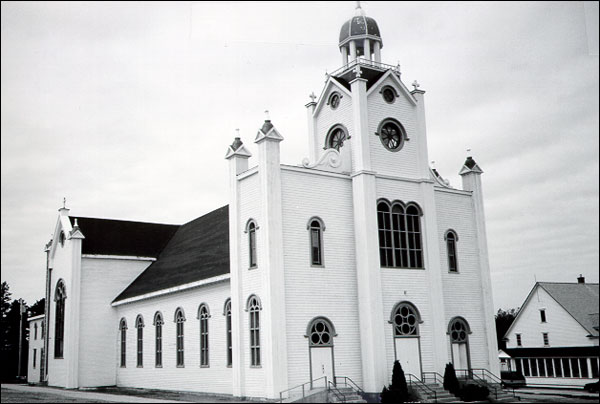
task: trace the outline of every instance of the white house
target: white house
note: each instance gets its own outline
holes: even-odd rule
[[[528,385],[569,386],[581,387],[599,377],[599,335],[598,328],[599,296],[599,285],[586,283],[584,277],[580,276],[577,283],[537,282],[527,297],[513,323],[505,335],[506,345],[505,352],[511,356],[512,369],[521,372],[525,377]]]
[[[28,318],[29,328],[29,349],[27,375],[27,383],[38,383],[43,380],[44,370],[42,365],[43,361],[42,361],[44,345],[44,341],[43,337],[44,331],[44,314]]]
[[[48,244],[47,321],[48,385],[72,388],[110,385],[220,393],[243,397],[279,398],[279,393],[311,380],[335,382],[347,376],[368,393],[378,394],[390,381],[393,362],[398,358],[406,372],[420,378],[423,372],[443,373],[446,362],[453,362],[458,369],[478,368],[499,375],[480,166],[469,156],[460,170],[462,189],[452,188],[429,164],[423,90],[415,83],[410,91],[400,78],[399,67],[381,63],[383,40],[376,22],[358,6],[355,15],[342,25],[339,39],[342,67],[330,74],[320,95],[306,104],[310,155],[299,166],[280,163],[280,148],[284,137],[269,119],[264,122],[253,139],[258,148],[257,166],[249,167],[250,153],[238,137],[226,150],[230,174],[230,204],[180,226],[131,222],[70,216],[68,208],[61,208],[52,241]]]

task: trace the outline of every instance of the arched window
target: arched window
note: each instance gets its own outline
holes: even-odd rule
[[[450,338],[452,343],[467,343],[468,339],[468,334],[470,334],[470,329],[468,323],[463,318],[459,317],[454,317],[449,324],[448,334],[450,334]]]
[[[257,268],[257,258],[256,235],[256,230],[259,228],[254,220],[250,219],[247,224],[246,228],[246,232],[248,233],[249,257],[249,268]]]
[[[311,265],[316,266],[323,266],[323,231],[326,229],[321,219],[314,217],[309,220],[307,228],[309,230],[310,238],[310,249]]]
[[[250,346],[251,366],[257,367],[261,365],[260,346],[260,313],[261,307],[260,302],[257,296],[253,295],[248,300],[247,305],[247,309],[249,313],[249,319],[250,325],[249,329],[250,335]]]
[[[333,325],[326,319],[322,317],[319,317],[312,320],[309,326],[308,332],[307,334],[309,338],[309,347],[333,347],[333,338],[335,335],[335,331]]]
[[[32,339],[37,340],[38,328],[38,324],[36,323],[34,323],[34,338]]]
[[[155,367],[162,367],[162,327],[164,323],[162,314],[160,312],[156,312],[154,317],[155,335]]]
[[[183,310],[184,309],[178,308],[175,313],[175,317],[174,320],[176,324],[176,363],[177,367],[184,367],[184,326],[185,318]]]
[[[121,349],[120,356],[120,366],[122,367],[126,367],[126,337],[127,323],[125,318],[121,318],[119,326],[120,334],[120,345]]]
[[[348,133],[345,127],[341,124],[337,124],[330,129],[326,137],[326,143],[324,149],[334,149],[340,152],[340,149],[343,145],[346,140],[349,139]]]
[[[56,285],[55,294],[55,330],[54,353],[54,358],[63,358],[64,350],[64,334],[65,312],[66,288],[64,281],[60,278]]]
[[[142,315],[138,315],[136,319],[137,339],[137,367],[143,367],[143,333],[144,323]]]
[[[231,299],[227,299],[224,308],[224,314],[226,318],[226,331],[227,353],[227,366],[230,367],[232,366],[232,328],[231,305]]]
[[[407,302],[401,302],[395,306],[392,312],[392,317],[390,321],[394,327],[394,337],[406,337],[408,336],[415,337],[419,336],[419,323],[421,322],[420,315],[415,307],[411,304]]]
[[[401,202],[397,201],[391,204],[384,200],[380,200],[377,206],[379,242],[380,250],[380,263],[382,267],[419,268],[423,268],[422,247],[421,239],[420,220],[421,213],[420,209],[416,204],[412,203],[405,205]]]
[[[200,321],[200,365],[203,367],[209,367],[209,335],[208,320],[210,316],[207,304],[200,304],[198,312],[198,318]]]
[[[446,245],[447,249],[448,263],[448,268],[449,272],[458,272],[457,259],[456,241],[458,241],[458,237],[456,233],[452,230],[448,230],[445,235]]]

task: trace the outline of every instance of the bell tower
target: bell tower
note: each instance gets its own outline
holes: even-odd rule
[[[342,57],[342,62],[344,66],[360,57],[377,63],[381,62],[381,55],[380,51],[383,45],[378,26],[374,19],[366,16],[364,10],[361,8],[360,1],[356,2],[355,16],[343,24],[340,33],[339,42],[339,46]]]

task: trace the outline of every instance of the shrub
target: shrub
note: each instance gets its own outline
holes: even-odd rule
[[[408,394],[408,388],[405,375],[403,370],[398,360],[397,359],[394,363],[392,377],[392,382],[391,386],[390,386],[392,390],[397,390],[406,395]]]
[[[456,395],[460,389],[460,385],[456,376],[456,373],[452,363],[447,363],[444,374],[444,381],[443,385],[444,389],[448,391],[452,394]]]
[[[394,403],[412,401],[414,400],[413,395],[409,392],[405,375],[399,361],[395,360],[394,364],[392,378],[392,382],[389,388],[384,387],[380,395],[381,401],[383,403]]]
[[[473,384],[465,384],[460,390],[457,395],[459,396],[461,400],[466,402],[477,401],[485,401],[489,394],[489,389],[484,386]]]

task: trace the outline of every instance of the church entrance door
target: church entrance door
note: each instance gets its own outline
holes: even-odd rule
[[[457,370],[469,370],[468,351],[468,343],[452,343],[452,355],[454,368]]]
[[[333,347],[325,347],[321,348],[310,348],[311,376],[311,380],[315,380],[324,376],[327,376],[327,382],[331,381],[334,384],[333,361]],[[323,379],[315,383],[314,387],[325,386],[325,380]]]
[[[421,379],[421,368],[420,355],[419,338],[405,337],[407,338],[395,338],[395,344],[396,358],[400,363],[404,372],[412,374],[420,379]]]
[[[333,337],[335,333],[332,323],[327,319],[323,317],[317,317],[310,322],[307,331],[307,336],[309,339],[309,356],[311,383],[311,388],[318,387],[327,387],[327,383],[331,382],[335,384],[334,353]],[[320,380],[313,385],[313,381],[322,377],[324,378]]]
[[[468,335],[471,333],[468,322],[463,317],[454,317],[449,324],[448,333],[450,336],[452,360],[455,370],[470,370],[470,364],[469,341]],[[463,373],[456,376],[464,375],[468,377],[468,374]]]

